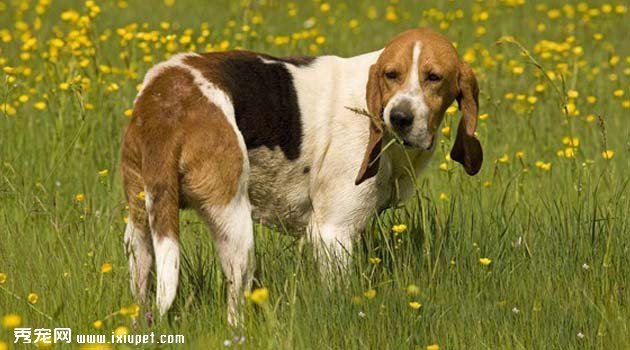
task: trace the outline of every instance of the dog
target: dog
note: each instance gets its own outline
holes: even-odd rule
[[[122,144],[121,168],[124,188],[130,211],[124,237],[128,257],[132,292],[139,302],[145,301],[149,276],[154,263],[157,277],[157,307],[160,315],[166,314],[176,296],[180,263],[179,210],[193,208],[210,228],[228,284],[228,323],[237,324],[239,306],[252,281],[254,242],[253,222],[282,227],[310,239],[322,265],[345,264],[353,243],[371,215],[413,192],[414,182],[408,170],[418,175],[436,149],[439,127],[447,108],[457,99],[462,114],[451,156],[471,175],[478,173],[483,160],[482,147],[475,134],[478,116],[478,84],[472,69],[458,58],[456,50],[448,39],[430,29],[412,29],[396,36],[381,50],[349,58],[333,56],[282,58],[246,51],[233,51],[202,54],[190,53],[176,55],[148,70],[134,104],[132,117]],[[400,141],[386,149],[382,146],[394,138]],[[364,110],[367,118],[356,111]]]

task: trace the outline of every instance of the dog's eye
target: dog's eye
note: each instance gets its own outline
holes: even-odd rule
[[[386,70],[384,74],[387,79],[392,80],[397,80],[399,75],[397,71],[392,70],[388,70],[387,72]]]
[[[428,75],[427,78],[428,81],[434,81],[432,82],[440,81],[441,79],[441,77],[439,75],[431,73],[431,74]]]

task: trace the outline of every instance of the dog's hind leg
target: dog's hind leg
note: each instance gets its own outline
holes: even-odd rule
[[[220,207],[216,206],[205,209],[201,215],[205,217],[208,222],[212,232],[222,267],[228,283],[227,298],[228,307],[227,311],[228,323],[232,326],[240,325],[242,320],[241,307],[243,300],[244,292],[249,291],[251,287],[254,265],[254,239],[253,224],[251,216],[251,205],[245,192],[236,196],[228,205]]]
[[[128,257],[128,263],[130,274],[130,284],[132,293],[140,304],[145,304],[149,278],[153,263],[153,250],[149,225],[144,199],[144,184],[140,172],[140,161],[139,151],[132,131],[126,138],[123,144],[122,156],[123,160],[121,169],[125,194],[127,199],[129,214],[124,236],[124,243],[125,251]]]
[[[134,222],[133,218],[129,218],[125,231],[124,239],[125,247],[128,258],[128,263],[130,274],[130,282],[132,294],[140,304],[145,304],[149,277],[153,262],[153,251],[150,232],[136,226]]]
[[[188,115],[194,128],[186,131],[186,142],[182,148],[181,168],[183,173],[182,186],[184,196],[207,223],[212,233],[224,272],[228,282],[228,321],[233,327],[239,323],[240,316],[239,307],[243,299],[243,292],[249,289],[251,284],[254,244],[251,208],[247,192],[249,176],[249,163],[246,151],[238,130],[231,126],[224,112],[215,105],[209,103],[194,110]]]
[[[171,306],[175,298],[178,286],[180,263],[179,225],[180,193],[180,188],[178,167],[179,153],[179,142],[172,131],[164,126],[162,138],[145,139],[143,145],[142,170],[142,177],[144,184],[144,201],[150,229],[150,237],[152,242],[155,261],[157,282],[156,287],[156,303],[160,315],[164,315]]]
[[[167,312],[175,298],[179,279],[180,257],[179,228],[179,198],[177,173],[174,168],[167,171],[158,171],[153,173],[161,175],[146,180],[145,201],[148,214],[155,257],[157,281],[157,295],[156,300],[159,313],[163,315]]]
[[[184,169],[183,188],[185,195],[210,228],[228,284],[228,323],[233,326],[238,325],[241,317],[239,307],[243,299],[243,292],[249,290],[252,278],[254,243],[251,207],[247,191],[248,163],[246,157],[240,149],[230,146],[231,141],[220,138],[216,138],[223,143],[201,142],[189,142],[184,149]],[[208,138],[205,134],[191,132],[188,137],[190,141],[199,137]],[[209,127],[202,130],[214,130]]]

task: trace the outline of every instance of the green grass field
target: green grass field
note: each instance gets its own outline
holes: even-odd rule
[[[624,1],[548,2],[545,6],[526,0],[417,2],[403,1],[345,2],[252,0],[230,1],[173,0],[104,2],[0,0],[0,261],[0,350],[33,347],[13,343],[13,327],[50,328],[71,327],[74,333],[109,335],[113,332],[183,334],[187,344],[162,348],[224,348],[224,342],[242,333],[246,341],[228,347],[266,349],[630,349],[630,189],[630,84],[630,18]],[[227,326],[224,282],[208,231],[192,213],[183,214],[181,228],[184,256],[179,294],[170,316],[148,327],[144,321],[145,307],[137,310],[129,289],[123,234],[127,212],[119,172],[120,142],[139,83],[149,67],[176,52],[243,48],[279,55],[355,55],[380,48],[397,33],[416,26],[431,26],[456,42],[460,55],[470,62],[481,84],[481,117],[479,131],[486,159],[480,175],[468,177],[460,166],[446,158],[460,112],[448,111],[441,146],[420,179],[414,199],[373,219],[358,243],[351,271],[337,283],[322,283],[308,248],[300,250],[295,238],[257,227],[257,286],[268,290],[268,300],[247,304],[245,330],[237,335]],[[392,226],[406,224],[403,233],[393,233]]]

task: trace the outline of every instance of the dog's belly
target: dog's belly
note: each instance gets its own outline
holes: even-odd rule
[[[265,147],[261,147],[248,151],[250,166],[249,197],[251,202],[254,221],[274,228],[284,233],[299,235],[303,233],[310,219],[311,207],[309,196],[309,185],[310,167],[304,159],[288,160],[279,149],[271,150]]]

